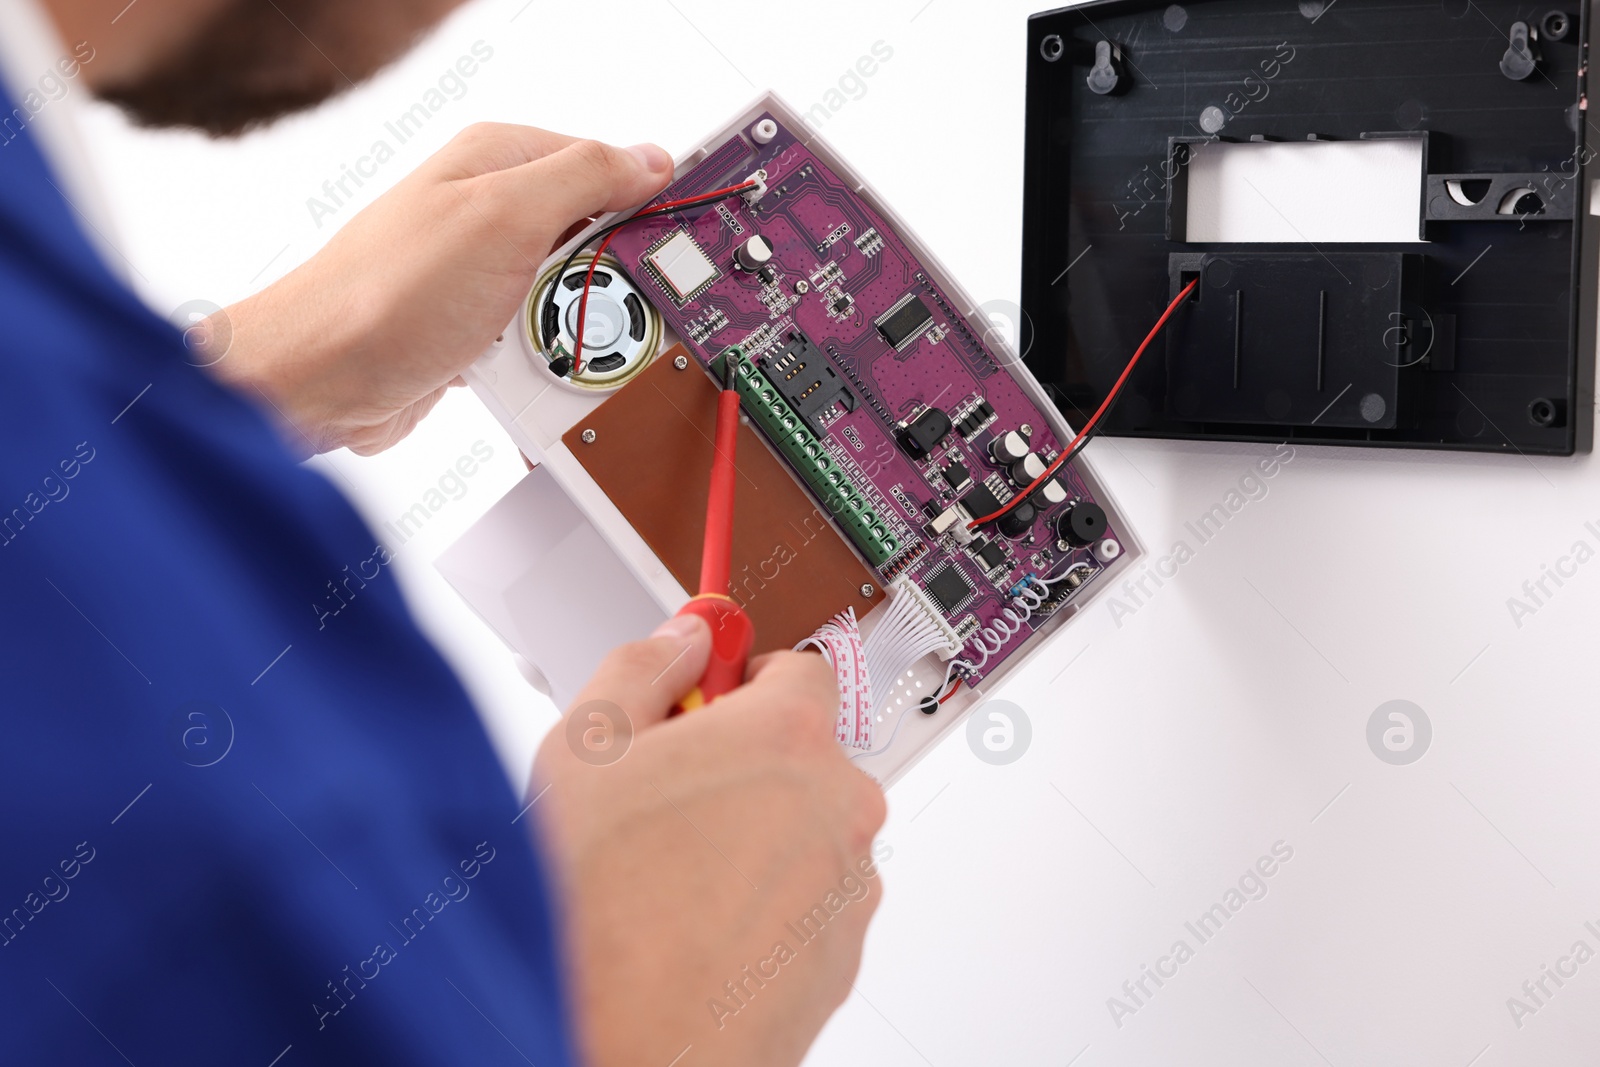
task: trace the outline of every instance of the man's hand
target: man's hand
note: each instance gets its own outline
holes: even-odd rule
[[[232,340],[213,368],[226,380],[265,397],[289,425],[290,441],[313,453],[345,446],[363,455],[381,452],[406,436],[464,370],[512,320],[534,283],[538,266],[575,227],[599,212],[622,209],[647,200],[666,185],[674,168],[666,151],[651,145],[622,149],[521,126],[482,124],[470,127],[345,226],[317,255],[267,290],[227,309]]]
[[[833,737],[839,697],[833,672],[816,656],[783,652],[754,662],[747,685],[701,710],[669,720],[668,711],[693,687],[707,660],[711,634],[700,619],[671,620],[656,636],[613,653],[538,753],[533,787],[546,851],[562,890],[575,1019],[586,1062],[594,1067],[673,1063],[680,1067],[796,1065],[828,1017],[849,993],[867,925],[881,895],[871,841],[885,818],[885,800],[875,782],[849,764]],[[586,730],[612,731],[612,744],[628,744],[627,717],[633,732],[625,754],[602,767],[580,740]]]

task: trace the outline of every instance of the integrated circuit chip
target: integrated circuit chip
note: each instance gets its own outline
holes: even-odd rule
[[[994,419],[996,415],[995,409],[985,400],[981,399],[968,412],[960,417],[956,423],[956,428],[964,437],[971,438]]]
[[[975,589],[961,570],[952,563],[948,563],[930,575],[925,584],[925,590],[946,614],[951,614],[966,606],[975,594]]]
[[[918,459],[925,458],[946,439],[952,430],[950,419],[943,411],[933,406],[925,409],[900,430],[897,436],[903,449],[912,457]]]
[[[933,320],[933,314],[918,294],[912,292],[899,301],[874,323],[886,342],[897,350],[903,350],[922,334]]]
[[[657,245],[646,254],[645,261],[680,306],[693,299],[721,277],[720,272],[715,264],[703,251],[688,232],[679,230]]]
[[[997,496],[989,488],[980,484],[961,497],[958,502],[970,519],[974,520],[992,514],[1000,509],[1001,503]]]
[[[1006,562],[1006,554],[1004,549],[1000,544],[993,542],[982,542],[972,547],[972,550],[987,570],[992,572],[1001,566]]]

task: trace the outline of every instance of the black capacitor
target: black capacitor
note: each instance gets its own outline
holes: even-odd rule
[[[1037,479],[1043,476],[1048,467],[1045,463],[1036,453],[1030,453],[1012,465],[1009,474],[1014,484],[1021,488],[1029,486]]]
[[[998,520],[999,531],[1008,538],[1021,538],[1027,534],[1038,517],[1037,509],[1030,503],[1025,501]]]
[[[1020,461],[1030,454],[1028,439],[1015,430],[995,437],[990,443],[990,454],[997,465],[1007,466]]]
[[[764,237],[757,235],[750,238],[735,250],[735,259],[737,266],[744,270],[754,272],[767,267],[773,257],[774,245]]]
[[[1103,508],[1091,502],[1083,501],[1076,504],[1061,514],[1056,521],[1057,532],[1060,539],[1076,547],[1085,547],[1098,541],[1105,536],[1107,528],[1107,517]]]

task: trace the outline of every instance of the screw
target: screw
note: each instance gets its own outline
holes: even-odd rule
[[[795,282],[794,291],[798,294],[803,295],[809,292],[810,286],[805,280]]]
[[[1026,437],[1031,437],[1033,433],[1033,427],[1027,423],[1023,423],[1020,427],[1021,434]]]
[[[674,358],[673,363],[674,367],[680,371],[687,369],[688,365],[688,360],[686,356],[679,355]]]
[[[1073,546],[1065,540],[1059,540],[1056,547],[1060,552],[1067,553],[1072,551]]]
[[[597,439],[597,434],[595,430],[591,429],[584,429],[579,437],[584,444],[593,444]]]
[[[871,598],[875,593],[875,589],[873,585],[869,584],[863,584],[860,588],[860,593],[863,598]]]

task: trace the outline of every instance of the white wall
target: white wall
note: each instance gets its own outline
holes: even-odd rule
[[[1085,617],[1007,695],[1033,719],[1033,749],[1010,768],[981,764],[956,736],[892,791],[885,902],[856,989],[809,1061],[818,1065],[1442,1064],[1448,1066],[1593,1062],[1600,1039],[1600,963],[1592,962],[1520,1029],[1509,1020],[1505,1000],[1569,948],[1599,911],[1594,622],[1600,615],[1600,566],[1588,566],[1518,627],[1506,602],[1581,538],[1599,545],[1600,483],[1593,461],[1305,450],[1132,617]],[[576,4],[486,0],[470,4],[402,64],[329,107],[234,144],[129,130],[108,111],[91,116],[92,150],[111,177],[124,248],[162,309],[201,297],[225,305],[308,258],[334,229],[315,226],[305,204],[479,38],[496,50],[467,89],[361,193],[369,200],[462,126],[480,119],[524,122],[627,144],[650,139],[680,150],[768,85],[809,108],[879,39],[895,54],[824,129],[981,300],[1015,298],[1018,285],[1024,19],[1034,5],[1013,0],[818,0],[802,5],[666,0]],[[554,713],[524,686],[500,646],[433,573],[430,560],[520,476],[515,450],[469,395],[454,395],[411,440],[376,460],[341,454],[323,460],[375,524],[399,516],[480,438],[497,455],[404,553],[398,569],[419,615],[468,680],[515,775]],[[1157,559],[1271,449],[1107,440],[1090,453]],[[1296,851],[1251,904],[1133,1016],[1115,1025],[1106,1004],[1278,840]],[[1384,765],[1366,747],[1366,722],[1381,703],[1415,700],[1434,722],[1433,751],[1411,768]],[[1490,506],[1519,518],[1511,538],[1490,522]]]

